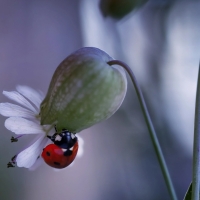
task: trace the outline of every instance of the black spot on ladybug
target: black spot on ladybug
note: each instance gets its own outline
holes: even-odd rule
[[[48,152],[45,153],[47,154],[45,155],[50,156],[50,153]]]
[[[64,152],[64,156],[68,156],[72,155],[72,151],[70,150],[68,150]]]
[[[60,163],[56,162],[53,163],[56,165],[60,165]]]

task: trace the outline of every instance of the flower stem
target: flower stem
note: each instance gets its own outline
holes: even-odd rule
[[[121,61],[117,60],[113,60],[108,62],[109,65],[119,65],[123,67],[128,73],[133,83],[139,100],[142,110],[146,123],[148,128],[153,145],[156,152],[157,157],[163,174],[165,181],[171,197],[173,200],[177,200],[176,194],[171,180],[163,154],[158,140],[149,114],[147,109],[146,104],[144,100],[143,95],[135,77],[132,71],[128,65]]]
[[[199,70],[197,86],[196,99],[195,117],[194,128],[194,133],[193,158],[193,173],[192,190],[192,200],[196,200],[199,199],[199,190],[200,172],[200,159],[199,155],[200,143],[200,63],[199,66]]]

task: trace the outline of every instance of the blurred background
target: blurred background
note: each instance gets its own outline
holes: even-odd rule
[[[192,167],[193,124],[194,118],[196,84],[200,54],[200,5],[199,1],[148,0],[150,1],[132,0],[78,0],[74,1],[66,0],[55,1],[51,0],[20,1],[8,0],[0,0],[0,91],[6,90],[8,91],[15,90],[16,85],[27,85],[46,93],[52,76],[59,63],[72,52],[84,46],[90,46],[97,47],[105,51],[111,56],[127,63],[133,70],[142,89],[153,122],[179,199],[183,199],[185,193],[191,181]],[[79,200],[114,200],[166,200],[170,199],[149,135],[134,88],[128,77],[129,81],[127,94],[124,103],[114,116],[107,120],[79,133],[84,140],[84,154],[80,159],[76,159],[73,166],[57,172],[45,164],[33,172],[23,168],[15,168],[7,169],[6,166],[11,157],[23,149],[26,145],[28,138],[22,138],[18,143],[10,144],[10,139],[13,134],[4,127],[5,118],[0,115],[0,200],[39,200],[44,199],[53,200],[58,199]],[[8,102],[6,98],[0,93],[0,102]]]

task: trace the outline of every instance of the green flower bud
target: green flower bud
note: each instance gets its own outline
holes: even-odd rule
[[[118,110],[125,96],[127,88],[127,81],[125,73],[122,67],[117,65],[111,66],[107,64],[107,62],[113,60],[108,54],[99,49],[91,47],[86,47],[80,49],[69,56],[59,65],[54,74],[51,81],[47,94],[40,107],[41,124],[55,124],[58,130],[65,129],[75,133],[80,131],[108,118]]]
[[[114,18],[119,20],[126,16],[127,15],[135,9],[137,9],[145,4],[148,0],[100,0],[99,6],[102,13],[105,17],[110,16]]]

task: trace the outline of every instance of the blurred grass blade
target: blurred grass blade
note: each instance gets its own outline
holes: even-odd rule
[[[195,200],[199,200],[199,190],[200,172],[200,159],[199,155],[200,143],[200,71],[199,69],[198,76],[197,86],[196,99],[195,113],[194,128],[194,134],[193,151],[193,174],[192,185],[193,183],[192,198],[190,199]]]
[[[184,200],[191,200],[192,196],[192,183],[191,183],[184,198]]]

